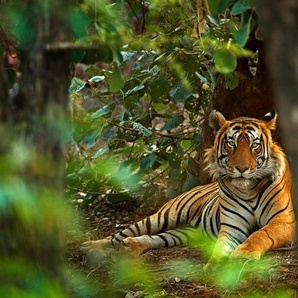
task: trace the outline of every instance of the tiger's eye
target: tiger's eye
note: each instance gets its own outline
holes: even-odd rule
[[[255,149],[259,148],[260,144],[255,142],[251,144],[251,149]]]
[[[227,141],[227,143],[228,147],[233,148],[235,147],[235,142],[233,141]]]

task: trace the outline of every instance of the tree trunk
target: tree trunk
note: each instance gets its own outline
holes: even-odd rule
[[[5,201],[0,203],[0,222],[2,237],[0,249],[2,271],[8,281],[4,288],[10,293],[10,289],[18,288],[21,294],[42,297],[51,292],[53,296],[62,297],[66,294],[65,289],[63,235],[69,227],[69,216],[64,200],[64,173],[65,163],[63,155],[63,144],[66,139],[65,135],[66,127],[66,110],[68,103],[68,96],[70,56],[70,51],[59,48],[59,43],[71,40],[66,26],[68,1],[55,1],[47,2],[29,0],[15,2],[14,10],[22,17],[23,35],[18,36],[20,42],[18,54],[21,62],[21,70],[20,88],[23,95],[21,102],[22,108],[18,111],[10,106],[6,107],[7,118],[11,120],[7,123],[5,118],[1,117],[6,131],[4,138],[6,146],[1,152],[1,164],[4,159],[7,170],[2,163],[0,167],[1,184],[0,189]],[[29,285],[39,285],[39,290]],[[51,3],[50,7],[46,8],[47,3]],[[7,10],[6,4],[1,5]]]
[[[273,80],[276,93],[278,110],[281,121],[281,129],[284,139],[294,179],[294,202],[296,202],[296,196],[298,192],[298,113],[298,20],[298,0],[272,1],[268,0],[258,1],[258,9],[260,16],[261,25],[265,35],[269,61],[269,65]],[[298,204],[296,203],[296,219],[298,215]]]

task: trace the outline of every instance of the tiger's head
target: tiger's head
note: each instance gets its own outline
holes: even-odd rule
[[[216,135],[213,147],[206,150],[205,156],[206,168],[209,172],[210,176],[215,180],[226,178],[232,181],[235,186],[246,187],[255,182],[266,177],[273,180],[277,177],[283,175],[285,168],[285,158],[282,149],[272,141],[271,131],[275,129],[277,114],[273,112],[266,114],[261,120],[247,117],[242,117],[229,121],[219,112],[213,110],[209,117],[209,123]]]

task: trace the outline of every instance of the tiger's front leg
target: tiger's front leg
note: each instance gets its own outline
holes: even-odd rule
[[[292,241],[294,237],[295,226],[294,221],[289,223],[280,221],[277,221],[270,224],[257,231],[250,235],[248,239],[243,243],[238,246],[231,254],[232,258],[260,259],[264,253],[270,250],[280,247],[288,242]]]
[[[235,243],[231,242],[231,238],[228,237],[227,234],[223,233],[219,233],[218,238],[215,244],[212,255],[211,256],[207,263],[204,267],[205,272],[206,271],[215,266],[215,267],[222,262],[226,261],[229,257],[231,253],[235,248]]]
[[[135,255],[140,255],[151,249],[156,249],[166,247],[171,247],[186,244],[192,239],[196,238],[198,234],[198,230],[196,228],[188,226],[178,228],[166,231],[162,233],[159,233],[155,235],[144,235],[136,237],[130,237],[123,239],[122,244],[125,250],[129,251]]]

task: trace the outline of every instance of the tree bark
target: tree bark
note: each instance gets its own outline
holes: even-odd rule
[[[267,48],[269,64],[269,68],[273,79],[276,92],[278,113],[280,117],[281,129],[284,139],[294,179],[294,202],[296,206],[296,219],[298,215],[298,205],[296,202],[296,197],[298,189],[298,127],[298,52],[298,4],[297,0],[274,1],[267,0],[257,1],[260,18],[260,23],[264,32]]]
[[[0,243],[1,269],[6,275],[8,282],[5,289],[16,288],[23,294],[43,297],[45,293],[56,293],[57,297],[63,297],[66,293],[64,262],[64,234],[69,227],[68,210],[64,204],[64,172],[65,164],[63,148],[66,138],[66,109],[68,105],[68,87],[70,83],[69,71],[70,63],[70,50],[51,46],[53,42],[72,41],[67,26],[67,9],[70,1],[46,1],[29,0],[25,1],[15,1],[13,9],[22,17],[22,24],[25,29],[22,35],[18,36],[20,41],[18,54],[21,62],[21,70],[20,89],[23,95],[20,112],[8,106],[5,111],[8,121],[2,116],[2,125],[6,131],[2,139],[8,146],[0,151],[1,163],[4,159],[7,170],[6,176],[2,176],[3,165],[0,166],[1,183],[0,222],[2,237]],[[26,284],[30,280],[31,284],[38,284],[40,288],[37,295],[34,289]],[[12,268],[18,268],[18,275],[14,273]],[[10,260],[2,266],[2,260]],[[44,285],[40,284],[43,280],[47,280]],[[7,9],[6,4],[2,4],[3,8]],[[49,7],[45,6],[50,3]]]

